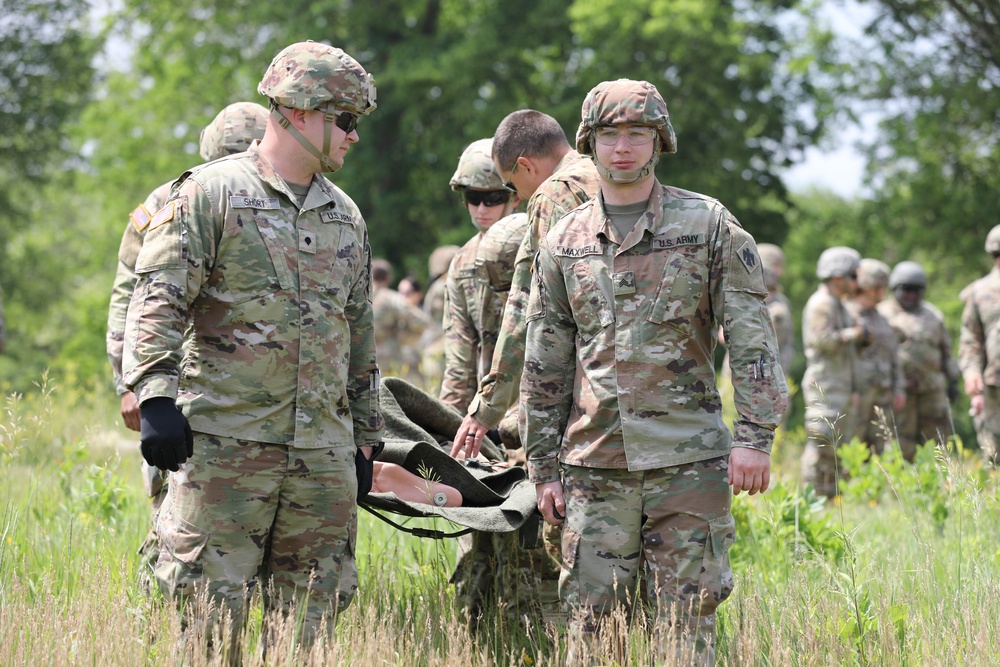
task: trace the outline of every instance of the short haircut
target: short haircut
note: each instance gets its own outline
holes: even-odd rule
[[[519,156],[542,157],[553,155],[561,148],[571,148],[563,129],[553,117],[533,109],[523,109],[511,113],[502,120],[494,134],[492,156],[502,171],[509,172]]]
[[[386,259],[373,259],[372,264],[372,278],[373,282],[382,283],[388,283],[392,280],[393,274],[393,270],[391,265]]]

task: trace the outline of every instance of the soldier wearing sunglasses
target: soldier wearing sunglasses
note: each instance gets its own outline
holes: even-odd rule
[[[172,472],[155,531],[163,546],[153,574],[163,594],[182,606],[204,592],[214,607],[231,615],[229,650],[237,656],[248,600],[259,587],[264,593],[265,618],[272,612],[301,614],[304,645],[331,631],[330,617],[350,603],[358,586],[354,552],[357,498],[371,489],[373,450],[381,440],[383,421],[378,410],[379,371],[376,365],[372,307],[371,257],[366,224],[352,199],[321,174],[342,168],[349,148],[359,140],[356,121],[376,108],[372,76],[345,51],[313,41],[289,45],[274,58],[257,89],[269,99],[270,113],[262,139],[240,153],[192,169],[178,179],[166,204],[151,216],[134,269],[137,279],[125,326],[124,381],[140,402],[141,452],[149,464]],[[182,357],[181,343],[189,326],[187,354]]]

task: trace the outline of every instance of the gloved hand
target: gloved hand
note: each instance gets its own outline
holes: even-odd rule
[[[959,389],[957,379],[949,379],[947,383],[947,394],[949,402],[952,403],[956,402],[959,396]]]
[[[179,465],[193,455],[193,434],[188,421],[172,399],[165,397],[156,397],[147,400],[140,405],[141,421],[141,453],[148,464],[162,470],[179,471]]]
[[[357,449],[355,457],[355,463],[358,488],[357,497],[357,501],[361,501],[370,493],[373,483],[374,461],[384,448],[384,443],[380,442],[372,447],[371,458],[369,459],[361,448]]]

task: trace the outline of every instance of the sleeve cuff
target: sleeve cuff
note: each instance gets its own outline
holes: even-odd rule
[[[556,453],[543,458],[529,459],[527,462],[529,483],[537,484],[547,483],[561,480],[558,459]]]
[[[163,397],[176,401],[178,393],[179,378],[174,375],[157,374],[145,376],[135,384],[133,390],[140,405],[150,398]]]
[[[506,410],[498,410],[488,405],[485,399],[481,393],[477,393],[470,404],[468,414],[487,429],[495,427],[500,423],[505,414]]]
[[[743,447],[762,451],[770,455],[774,437],[774,431],[756,424],[744,421],[737,421],[734,425],[734,439],[732,445],[734,447]]]

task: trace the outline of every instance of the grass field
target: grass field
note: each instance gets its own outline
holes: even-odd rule
[[[775,450],[776,485],[764,496],[738,498],[734,508],[740,538],[731,553],[738,585],[719,615],[718,665],[1000,665],[1000,492],[997,477],[982,470],[972,453],[924,447],[914,465],[901,463],[891,452],[879,460],[865,462],[863,445],[845,450],[845,468],[854,473],[839,502],[824,504],[796,483],[801,434],[786,435]],[[139,455],[132,435],[119,426],[117,403],[103,391],[55,387],[45,382],[29,397],[6,396],[0,412],[0,635],[0,665],[213,665],[202,636],[182,646],[179,619],[172,606],[144,596],[138,582],[136,551],[148,527],[148,505],[139,480]],[[304,654],[296,651],[294,622],[275,623],[276,640],[264,660],[260,650],[261,611],[255,605],[242,651],[245,665],[555,665],[566,663],[566,644],[558,628],[511,629],[498,619],[487,619],[487,629],[474,641],[459,613],[447,581],[454,562],[454,543],[413,538],[363,514],[359,531],[360,594],[338,621],[333,642]],[[643,633],[620,627],[606,641],[620,651],[600,658],[597,664],[651,664],[650,649]]]

